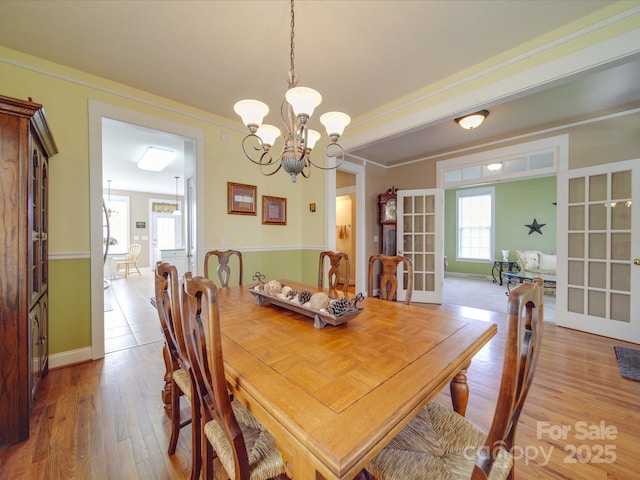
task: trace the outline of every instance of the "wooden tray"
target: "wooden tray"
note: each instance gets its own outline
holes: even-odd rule
[[[256,303],[259,305],[265,305],[272,304],[298,313],[310,317],[314,319],[314,328],[322,328],[328,324],[336,326],[343,324],[347,322],[361,313],[364,307],[356,307],[355,309],[347,311],[337,316],[330,314],[329,312],[317,310],[294,303],[265,293],[250,287],[249,291],[256,297]]]

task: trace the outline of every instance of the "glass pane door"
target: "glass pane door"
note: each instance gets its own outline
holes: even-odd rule
[[[397,235],[398,255],[402,255],[412,260],[414,271],[414,292],[411,301],[430,303],[442,303],[443,268],[444,264],[442,249],[442,190],[429,189],[427,190],[398,190]],[[398,300],[404,300],[407,271],[399,275]]]
[[[558,204],[561,224],[564,220],[567,226],[566,235],[559,244],[559,253],[566,251],[566,271],[559,270],[558,287],[558,324],[580,330],[629,341],[640,342],[640,320],[634,314],[640,305],[637,295],[633,296],[632,292],[638,292],[640,281],[640,255],[640,217],[637,206],[637,200],[640,189],[640,170],[635,162],[622,162],[566,172],[559,177],[563,202]]]

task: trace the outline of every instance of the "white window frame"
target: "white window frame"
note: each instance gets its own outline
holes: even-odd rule
[[[457,190],[456,195],[456,260],[467,262],[486,262],[492,259],[495,246],[495,187],[483,187],[461,190]],[[490,230],[489,239],[490,243],[487,257],[467,257],[461,255],[460,220],[460,198],[471,197],[477,196],[489,196],[491,200],[490,225]]]
[[[130,228],[130,196],[112,195],[106,200],[107,208],[110,208],[110,203],[117,202],[123,202],[125,205],[125,211],[122,212],[118,211],[116,215],[124,216],[125,224],[125,238],[117,238],[112,229],[111,236],[118,239],[118,243],[117,248],[110,247],[109,254],[120,255],[126,254],[131,243]]]

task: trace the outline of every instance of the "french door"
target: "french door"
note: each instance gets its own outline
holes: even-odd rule
[[[151,217],[152,255],[152,266],[155,266],[156,262],[161,260],[161,250],[177,249],[182,247],[182,216],[178,216],[168,213],[152,212]]]
[[[640,222],[640,211],[638,200],[640,196],[640,161],[638,159],[561,172],[558,176],[558,217],[559,225],[558,258],[561,262],[557,274],[557,321],[558,325],[631,342],[640,343]]]
[[[407,257],[412,261],[414,270],[414,290],[411,301],[427,303],[442,303],[442,290],[444,271],[444,261],[442,244],[443,240],[443,195],[441,189],[423,189],[419,190],[397,190],[397,236],[398,254]],[[406,293],[407,272],[398,271],[398,300],[404,300]]]

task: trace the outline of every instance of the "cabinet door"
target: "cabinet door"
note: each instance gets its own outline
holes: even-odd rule
[[[33,304],[44,291],[48,281],[48,190],[48,162],[36,142],[31,140],[31,158],[29,171],[30,177],[29,193],[28,198],[30,211],[28,219],[29,223],[29,233],[32,248],[29,253],[30,271],[31,300]]]
[[[39,382],[48,372],[48,322],[49,318],[48,313],[48,295],[46,292],[39,302],[40,306],[40,320],[39,343]]]
[[[35,396],[35,393],[39,385],[39,381],[41,376],[40,361],[40,349],[41,342],[40,338],[41,334],[41,313],[40,304],[36,304],[31,310],[29,316],[29,356],[31,364],[30,381],[30,404],[32,404]]]
[[[31,309],[29,317],[30,339],[30,343],[29,356],[31,364],[30,381],[30,404],[34,400],[42,379],[48,370],[48,295],[45,293],[37,304]]]
[[[39,215],[38,222],[40,233],[40,248],[38,262],[39,260],[39,288],[40,292],[44,292],[48,284],[48,160],[44,155],[40,154],[40,159],[38,175],[39,180],[38,191],[38,205]]]
[[[39,177],[40,154],[35,147],[35,142],[30,139],[30,147],[31,157],[29,163],[28,209],[28,234],[30,239],[31,247],[29,250],[29,265],[30,305],[33,306],[40,294],[40,257],[41,253],[40,234]]]

